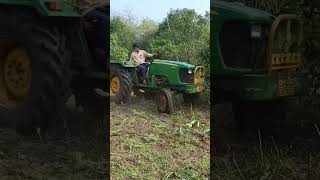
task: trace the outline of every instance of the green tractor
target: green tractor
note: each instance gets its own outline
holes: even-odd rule
[[[282,13],[277,16],[271,14],[264,11],[248,7],[240,3],[236,2],[213,1],[211,4],[211,13],[212,21],[211,25],[212,49],[211,74],[214,97],[214,108],[227,102],[231,102],[233,118],[237,121],[245,119],[252,114],[257,114],[255,121],[259,124],[259,120],[262,116],[274,113],[285,117],[281,109],[283,100],[301,94],[301,85],[298,74],[303,64],[303,52],[305,47],[304,40],[304,19],[302,15],[290,13]],[[217,132],[225,119],[219,119],[219,112],[213,112],[216,119],[215,123]]]
[[[90,99],[96,95],[94,89],[101,89],[107,92],[107,88],[108,74],[106,64],[107,60],[104,55],[105,62],[97,62],[94,57],[93,49],[89,46],[84,24],[84,19],[75,6],[70,1],[56,0],[0,0],[0,16],[1,22],[0,33],[0,119],[2,124],[13,126],[22,133],[41,128],[43,133],[47,130],[50,123],[54,124],[62,116],[63,108],[72,93],[75,94],[77,103],[86,106],[94,101]],[[107,15],[108,7],[102,7]]]
[[[174,96],[182,94],[186,101],[186,98],[195,104],[198,99],[200,94],[204,89],[204,76],[205,74],[204,67],[200,66],[195,66],[184,62],[154,59],[149,62],[150,64],[147,71],[147,83],[143,84],[137,72],[137,69],[135,65],[129,61],[115,60],[110,60],[110,97],[114,99],[118,103],[127,103],[131,101],[132,93],[137,94],[141,91],[147,94],[156,94],[155,99],[159,113],[172,113],[174,108]]]

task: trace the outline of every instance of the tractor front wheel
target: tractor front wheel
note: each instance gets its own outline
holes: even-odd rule
[[[157,108],[159,113],[164,113],[171,114],[173,111],[173,105],[172,92],[168,89],[161,89],[159,93],[157,94],[156,98],[156,102]]]

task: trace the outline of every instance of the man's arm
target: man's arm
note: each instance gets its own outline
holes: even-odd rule
[[[145,51],[144,52],[144,56],[148,58],[155,56],[154,55],[149,53]]]

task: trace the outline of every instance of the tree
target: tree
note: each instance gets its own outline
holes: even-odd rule
[[[149,48],[154,52],[158,52],[162,58],[180,60],[186,61],[193,64],[198,65],[209,65],[210,39],[210,33],[209,16],[204,16],[197,14],[194,10],[188,9],[179,9],[175,10],[171,10],[166,18],[163,22],[159,24],[159,28],[152,39],[149,44]]]
[[[111,34],[111,40],[110,44],[111,48],[111,59],[127,59],[132,45],[135,42],[148,51],[154,53],[158,53],[162,59],[179,60],[188,62],[195,65],[204,65],[207,71],[210,70],[209,56],[210,52],[210,29],[209,11],[203,16],[190,9],[178,9],[176,10],[171,10],[168,14],[164,21],[159,24],[149,19],[144,19],[140,21],[132,18],[133,16],[128,17],[124,16],[112,17],[110,30]],[[207,80],[209,86],[209,76],[210,72],[207,73]]]
[[[135,30],[135,26],[132,20],[127,20],[123,17],[117,16],[118,17],[113,17],[111,20],[110,33],[110,53],[111,59],[127,59],[131,48],[135,40],[135,34],[136,34]]]

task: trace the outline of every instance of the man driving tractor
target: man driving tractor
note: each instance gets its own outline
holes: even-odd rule
[[[84,27],[87,40],[95,60],[101,68],[102,72],[106,67],[109,71],[109,64],[107,60],[109,50],[108,47],[109,47],[108,32],[110,20],[108,16],[107,17],[108,12],[108,8],[110,1],[108,0],[78,0],[77,4],[79,11],[84,17]],[[93,90],[98,94],[104,97],[108,97],[110,95],[97,87]],[[82,112],[82,106],[79,104],[76,105]],[[107,87],[109,84],[107,82]],[[105,88],[108,89],[109,87]]]
[[[107,15],[107,8],[106,8],[109,4],[109,0],[79,0],[78,3],[78,7],[80,11],[81,14],[84,15],[85,23],[85,27],[87,38],[94,51],[96,61],[102,63],[103,65],[107,65],[106,58],[108,56],[107,52],[108,42],[108,24],[109,19]]]
[[[143,84],[146,84],[146,77],[147,69],[150,64],[146,62],[146,59],[149,58],[153,57],[157,54],[151,54],[147,52],[144,50],[140,49],[140,48],[137,44],[133,44],[133,50],[130,57],[129,61],[130,61],[136,65],[138,74],[142,79]]]

